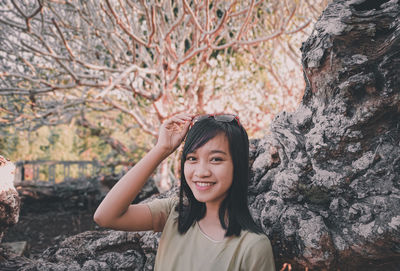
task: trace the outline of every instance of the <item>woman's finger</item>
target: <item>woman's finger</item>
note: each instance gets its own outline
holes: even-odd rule
[[[180,130],[180,136],[184,137],[181,139],[183,140],[189,129],[190,125],[190,123],[192,122],[188,121],[183,125],[181,132]]]
[[[165,128],[166,129],[171,131],[184,130],[186,133],[192,119],[192,114],[178,114],[180,115],[176,115],[164,121],[163,125]]]
[[[191,120],[192,120],[192,114],[184,113],[186,114],[181,114],[174,116],[175,118],[186,121]]]
[[[185,122],[179,119],[180,118],[173,117],[168,119],[164,122],[166,126],[168,126],[175,123],[181,123]]]
[[[188,123],[190,124],[191,118],[190,116],[176,116],[171,119],[173,123],[180,125],[184,125]]]
[[[193,116],[192,114],[182,114],[180,117],[183,119],[188,120],[192,120]]]

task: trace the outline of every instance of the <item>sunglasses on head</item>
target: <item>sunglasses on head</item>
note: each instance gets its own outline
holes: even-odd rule
[[[234,121],[232,120],[236,120],[237,123],[240,127],[241,125],[239,119],[240,118],[236,115],[230,114],[226,114],[220,113],[222,114],[210,114],[200,115],[193,118],[191,124],[190,128],[191,127],[198,121],[204,120],[205,119],[212,118],[217,121],[222,122],[226,122],[228,123]]]

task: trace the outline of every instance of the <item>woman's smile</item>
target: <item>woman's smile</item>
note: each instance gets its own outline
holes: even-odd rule
[[[202,191],[206,190],[211,189],[212,186],[216,184],[213,182],[194,182],[196,186],[197,189],[201,191]]]

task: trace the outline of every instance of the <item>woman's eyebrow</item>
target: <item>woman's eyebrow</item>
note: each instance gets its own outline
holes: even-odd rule
[[[227,155],[227,153],[221,150],[211,150],[210,152],[211,154],[216,153],[220,153],[226,155]]]

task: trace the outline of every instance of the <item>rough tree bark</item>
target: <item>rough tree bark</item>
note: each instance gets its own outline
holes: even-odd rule
[[[252,213],[272,242],[278,267],[284,262],[290,262],[296,271],[306,267],[317,270],[396,270],[400,261],[400,144],[400,76],[400,4],[398,0],[337,0],[328,6],[315,26],[314,32],[302,46],[304,73],[307,86],[303,100],[296,112],[279,114],[273,123],[270,133],[260,140],[254,141],[251,147],[252,165],[252,178],[249,194]],[[35,270],[47,262],[49,266],[59,265],[62,271],[70,263],[77,268],[113,269],[126,260],[127,268],[151,268],[157,244],[157,235],[149,233],[130,234],[110,231],[107,238],[94,236],[99,233],[87,232],[67,239],[57,247],[46,250],[40,263],[25,265],[25,270]],[[137,259],[136,266],[132,257]]]
[[[254,148],[253,178],[251,188],[251,206],[259,222],[272,241],[277,259],[313,269],[344,270],[376,270],[398,268],[400,261],[400,194],[399,190],[400,168],[400,91],[400,6],[399,1],[352,0],[347,2],[342,0],[331,3],[316,24],[314,32],[302,46],[304,74],[307,85],[302,103],[295,113],[283,113],[277,116],[271,128],[271,134],[259,141]]]

